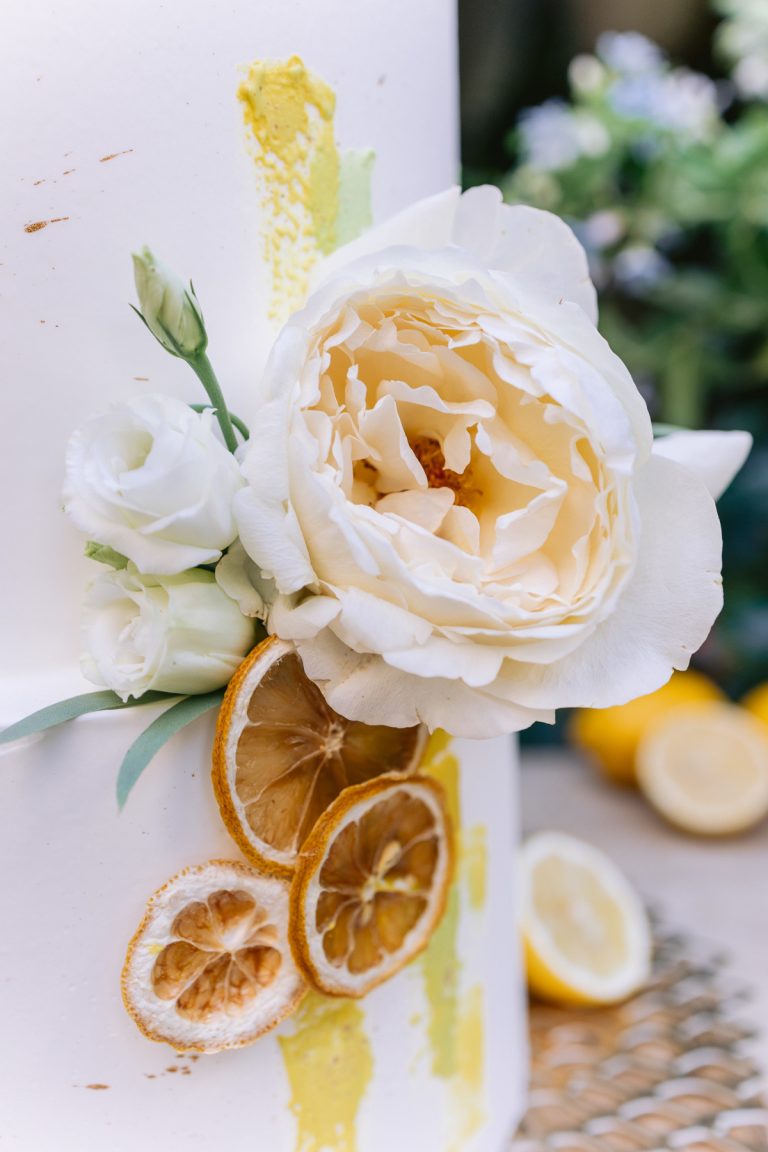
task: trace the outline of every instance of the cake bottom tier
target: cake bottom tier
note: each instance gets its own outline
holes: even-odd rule
[[[239,859],[213,800],[208,767],[213,723],[205,717],[174,738],[147,770],[119,815],[114,782],[122,754],[150,715],[144,710],[86,717],[42,738],[3,750],[0,778],[0,851],[4,864],[4,929],[0,938],[0,1015],[3,1033],[1,1144],[14,1152],[130,1152],[177,1146],[188,1152],[239,1147],[272,1152],[502,1152],[523,1110],[527,1070],[524,995],[515,924],[514,866],[517,832],[517,749],[513,740],[433,742],[427,766],[446,787],[458,832],[458,865],[445,916],[423,955],[360,1002],[309,995],[292,1018],[249,1048],[207,1056],[183,1056],[142,1036],[122,1007],[119,976],[128,942],[151,894],[180,869],[214,858]]]

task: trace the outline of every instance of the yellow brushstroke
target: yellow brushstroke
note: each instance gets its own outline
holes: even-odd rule
[[[448,897],[445,913],[421,959],[427,1005],[427,1032],[433,1074],[444,1079],[451,1079],[457,1072],[458,989],[461,966],[458,954],[457,943],[460,912],[460,895],[455,882]],[[439,781],[445,790],[449,812],[457,837],[461,834],[461,818],[459,779],[460,765],[457,757],[450,752],[451,737],[446,733],[439,730],[432,734],[425,750],[420,769]]]
[[[429,1043],[430,1061],[433,1074],[444,1079],[451,1079],[457,1072],[458,993],[460,966],[457,950],[457,939],[460,910],[459,894],[455,884],[449,895],[444,915],[421,959],[427,1007],[427,1035]]]
[[[364,1013],[355,1001],[329,999],[310,992],[297,1014],[293,1034],[278,1037],[291,1090],[290,1108],[297,1120],[296,1152],[358,1152],[356,1128],[358,1110],[373,1073],[373,1051],[364,1027]]]
[[[475,825],[463,832],[461,850],[461,863],[463,876],[465,880],[470,907],[475,911],[481,911],[485,904],[487,892],[487,828],[483,825]]]
[[[452,1133],[456,1136],[450,1152],[461,1152],[470,1138],[479,1130],[486,1121],[484,1025],[484,999],[482,986],[476,985],[469,989],[462,999],[457,1031],[457,1067],[451,1098],[455,1116]]]
[[[451,738],[447,733],[438,729],[429,737],[419,770],[425,772],[441,782],[446,793],[449,814],[457,834],[461,828],[461,813],[459,779],[460,768],[458,758],[450,752]]]
[[[309,71],[298,56],[282,62],[255,61],[250,67],[238,91],[258,173],[264,220],[265,257],[272,273],[272,316],[281,318],[303,304],[307,289],[309,273],[318,255],[332,252],[336,244],[336,222],[338,213],[340,163],[334,135],[335,94],[329,85]]]
[[[484,1026],[484,1007],[482,986],[474,986],[460,995],[461,966],[458,951],[458,933],[461,910],[460,888],[464,888],[469,906],[478,912],[485,905],[487,885],[487,836],[485,827],[479,824],[465,830],[461,824],[460,766],[458,758],[450,751],[451,737],[439,730],[430,737],[420,769],[439,780],[445,789],[449,812],[456,831],[459,860],[459,872],[449,897],[445,914],[421,960],[428,1009],[427,1026],[432,1073],[449,1082],[451,1115],[450,1126],[452,1141],[449,1152],[459,1152],[486,1121]]]

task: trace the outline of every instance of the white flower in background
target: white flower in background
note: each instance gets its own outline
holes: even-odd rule
[[[641,34],[608,32],[599,37],[596,48],[597,57],[576,57],[568,74],[575,91],[587,93],[607,86],[608,100],[614,112],[622,118],[646,120],[655,127],[697,140],[707,138],[716,128],[719,122],[721,95],[717,85],[707,76],[682,68],[671,69],[666,57],[658,46]],[[598,77],[595,65],[603,70],[603,77]]]
[[[603,250],[614,246],[624,239],[627,229],[627,222],[621,212],[606,209],[595,212],[580,223],[580,237],[587,246],[596,250]]]
[[[93,682],[110,688],[124,700],[152,690],[182,694],[197,694],[211,691],[226,684],[254,642],[254,623],[243,616],[234,602],[225,595],[209,572],[196,570],[175,576],[144,576],[130,566],[122,571],[106,570],[95,579],[86,593],[83,618],[83,674]]]
[[[611,30],[600,35],[597,41],[596,52],[599,59],[612,70],[622,75],[636,75],[661,72],[666,64],[666,57],[657,44],[641,34],[633,31],[619,33]]]
[[[243,483],[237,462],[212,431],[213,414],[210,410],[198,414],[181,401],[162,394],[150,394],[117,405],[90,420],[71,437],[66,453],[65,509],[75,524],[100,544],[107,544],[132,561],[140,571],[170,575],[217,559],[237,535],[232,508],[233,495]]]
[[[721,535],[713,498],[695,471],[654,452],[649,415],[626,369],[597,332],[595,297],[582,248],[560,219],[527,207],[502,205],[497,189],[477,188],[461,196],[455,189],[421,202],[328,259],[306,307],[289,321],[276,341],[265,375],[266,402],[242,459],[248,486],[235,497],[241,543],[278,589],[269,616],[269,629],[296,642],[307,670],[339,713],[365,722],[405,726],[419,721],[465,736],[489,736],[550,719],[558,706],[608,706],[657,689],[700,646],[721,606]],[[727,438],[711,446],[712,456],[732,464],[743,448]]]
[[[520,134],[522,158],[524,162],[541,171],[557,171],[570,166],[582,156],[600,156],[610,147],[610,137],[607,130],[598,118],[589,113],[572,109],[560,100],[549,100],[539,106],[524,110],[520,117],[518,128]]]
[[[681,68],[664,73],[645,73],[619,77],[610,88],[609,99],[615,113],[626,119],[642,119],[659,128],[696,140],[703,140],[710,136],[719,124],[719,96],[716,84],[706,76]]]
[[[573,58],[568,68],[568,79],[572,90],[581,95],[589,95],[600,90],[606,80],[606,70],[602,63],[594,56],[590,54],[580,54]]]
[[[616,256],[613,262],[613,276],[629,292],[642,292],[668,277],[672,271],[670,263],[654,248],[644,245],[637,244],[625,246]]]
[[[768,99],[768,6],[764,0],[719,0],[716,6],[726,18],[717,30],[717,44],[722,53],[733,65],[733,79],[741,95],[747,99]]]
[[[186,287],[178,275],[154,257],[146,246],[140,253],[133,255],[135,285],[140,304],[140,313],[151,332],[166,350],[175,355],[190,359],[203,354],[207,345],[207,338],[201,311],[193,290]]]

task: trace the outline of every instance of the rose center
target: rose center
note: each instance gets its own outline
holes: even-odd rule
[[[429,488],[450,488],[455,494],[455,504],[469,506],[472,498],[481,494],[478,488],[473,487],[471,467],[460,474],[446,468],[444,454],[437,439],[427,436],[418,436],[409,444],[425,473]]]

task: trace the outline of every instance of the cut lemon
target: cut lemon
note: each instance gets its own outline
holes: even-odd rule
[[[360,997],[397,972],[426,945],[443,912],[452,872],[453,855],[450,829],[442,787],[432,779],[416,776],[405,779],[379,778],[344,791],[317,822],[300,855],[292,888],[290,935],[295,958],[306,979],[317,989],[329,995]]]
[[[761,721],[764,725],[768,726],[768,682],[763,682],[752,688],[741,700],[741,705],[749,711]]]
[[[182,871],[150,898],[144,919],[130,943],[122,975],[124,1005],[143,1033],[150,1039],[167,1042],[179,1051],[215,1052],[251,1043],[296,1009],[307,988],[293,961],[287,938],[289,900],[287,884],[274,877],[261,875],[239,862],[213,861]]]
[[[624,999],[644,985],[650,972],[651,938],[648,920],[643,904],[620,870],[602,852],[577,839],[558,832],[543,832],[529,838],[521,852],[521,921],[529,987],[533,993],[550,1002],[569,1005],[614,1003]]]
[[[671,822],[687,831],[704,835],[724,835],[741,831],[760,821],[768,811],[768,729],[744,708],[724,703],[711,703],[677,710],[660,719],[649,731],[638,749],[638,775],[642,790],[657,810]]]
[[[644,733],[657,718],[674,708],[694,702],[723,699],[723,694],[713,681],[698,671],[690,670],[684,672],[675,672],[670,680],[658,690],[624,704],[604,709],[582,709],[574,713],[569,732],[572,741],[587,753],[606,776],[618,783],[630,785],[636,784],[635,758],[638,745]]]
[[[418,764],[427,733],[422,727],[403,729],[368,725],[344,719],[328,706],[318,688],[307,678],[293,645],[271,637],[255,648],[231,680],[220,711],[213,755],[213,785],[222,816],[232,837],[249,860],[277,874],[291,875],[297,854],[320,815],[347,786],[357,784],[384,773],[413,771]]]

